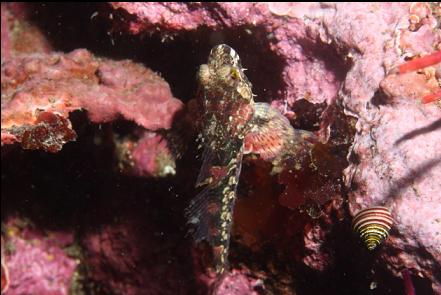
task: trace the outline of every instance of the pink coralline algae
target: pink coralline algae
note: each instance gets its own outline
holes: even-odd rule
[[[117,141],[117,152],[119,163],[119,168],[129,174],[146,177],[150,176],[157,177],[161,177],[169,175],[174,175],[176,172],[175,158],[168,145],[166,138],[153,132],[144,131],[138,140],[134,140],[130,138],[126,138]]]
[[[202,294],[214,289],[220,294],[340,294],[343,289],[354,294],[402,292],[402,272],[407,271],[406,285],[413,278],[416,294],[440,294],[441,238],[440,234],[441,190],[441,107],[435,96],[440,90],[440,63],[406,72],[400,70],[440,50],[440,6],[434,3],[138,3],[114,2],[109,4],[91,5],[74,12],[76,21],[68,20],[72,9],[46,5],[32,6],[36,14],[26,14],[26,5],[2,4],[2,114],[1,123],[2,161],[15,154],[2,152],[14,146],[60,153],[44,159],[39,171],[44,177],[52,161],[62,161],[60,174],[75,171],[64,176],[62,184],[75,193],[75,216],[72,227],[84,254],[79,267],[84,290],[97,293],[150,294]],[[192,256],[196,248],[185,238],[183,210],[195,192],[193,187],[197,166],[190,147],[182,162],[175,161],[165,128],[186,137],[195,126],[186,129],[177,118],[184,105],[170,92],[185,93],[187,80],[196,85],[194,74],[210,48],[219,43],[229,44],[240,54],[258,100],[268,102],[288,118],[293,127],[315,132],[322,141],[301,157],[285,159],[279,163],[266,163],[248,154],[244,161],[236,206],[230,257],[231,270],[217,283],[198,267],[207,256]],[[21,234],[5,235],[7,244],[16,245],[16,252],[5,252],[10,278],[9,294],[21,294],[36,290],[49,294],[65,294],[74,277],[75,261],[60,250],[65,244],[36,236],[37,243]],[[386,206],[395,220],[388,239],[372,253],[368,253],[350,226],[353,217],[360,210],[372,206]],[[192,110],[195,92],[178,97],[187,102],[186,123],[197,123],[197,110]],[[78,110],[85,110],[94,131],[77,128],[74,116]],[[71,156],[64,143],[78,140],[74,146],[85,150],[84,170],[76,162],[79,152]],[[29,205],[8,208],[7,215],[28,207],[54,205],[53,199],[46,203],[31,199]],[[55,36],[53,26],[61,35],[61,49],[47,40]],[[36,179],[36,183],[50,191],[56,182]],[[105,166],[91,169],[90,153]],[[71,29],[82,33],[68,42],[64,40]],[[21,182],[32,188],[35,180],[24,177]],[[25,22],[33,15],[41,16],[42,22]],[[29,264],[29,256],[35,261],[30,272],[23,271]],[[167,82],[145,66],[161,71]],[[7,177],[15,169],[2,169]],[[63,241],[63,237],[54,234],[54,240]],[[30,164],[22,159],[19,168]],[[164,180],[155,179],[166,175],[171,177]],[[135,58],[147,66],[129,60]]]
[[[260,294],[256,291],[256,287],[258,287],[263,283],[259,280],[247,277],[245,272],[242,272],[238,270],[234,270],[227,274],[219,283],[215,288],[215,294],[222,295],[243,295],[247,294],[252,295],[256,295]]]
[[[144,294],[192,294],[191,283],[193,279],[189,274],[185,257],[187,249],[185,244],[174,231],[161,227],[161,215],[157,208],[149,205],[140,204],[133,208],[133,202],[124,202],[120,197],[116,205],[100,204],[106,209],[97,214],[88,214],[85,218],[92,224],[101,220],[115,219],[112,223],[96,228],[88,228],[81,242],[84,252],[84,264],[93,266],[93,270],[88,273],[88,277],[95,282],[94,286],[89,286],[91,292],[104,292],[100,294],[107,294],[114,290],[119,290],[120,293],[129,295]],[[164,196],[150,194],[159,199]]]
[[[108,122],[116,119],[119,115],[140,125],[145,128],[153,130],[170,127],[175,113],[182,107],[182,103],[172,95],[168,84],[150,70],[130,61],[114,61],[96,58],[86,50],[77,50],[69,54],[54,53],[50,54],[40,54],[10,58],[2,64],[2,144],[21,142],[24,148],[41,148],[47,151],[58,151],[66,141],[76,139],[68,118],[69,113],[75,110],[86,109],[91,121],[97,123]],[[49,123],[44,119],[51,117]]]
[[[6,263],[4,254],[5,250],[4,240],[2,236],[1,238],[1,294],[2,294],[8,290],[10,282],[9,277],[9,270]]]
[[[412,240],[416,251],[424,250],[431,254],[425,261],[416,252],[397,255],[384,254],[384,258],[398,277],[400,266],[417,270],[432,280],[434,289],[438,289],[441,283],[435,279],[436,267],[440,262],[439,250],[441,244],[437,238],[439,200],[434,200],[441,190],[436,180],[439,166],[439,128],[430,128],[440,116],[439,109],[436,105],[422,106],[403,91],[398,95],[392,94],[384,81],[382,86],[388,97],[384,102],[377,91],[388,70],[405,62],[399,53],[412,54],[436,50],[440,32],[431,26],[436,17],[428,15],[428,20],[417,31],[409,26],[410,4],[380,3],[362,4],[240,4],[220,3],[212,11],[203,4],[137,4],[115,3],[114,7],[127,11],[133,17],[128,27],[133,34],[158,26],[168,31],[194,30],[203,25],[212,28],[249,25],[252,33],[254,27],[263,27],[270,36],[269,41],[272,51],[283,59],[286,65],[282,73],[285,89],[284,97],[272,103],[282,109],[292,106],[297,100],[304,98],[314,103],[326,101],[330,105],[338,96],[344,107],[344,112],[358,118],[356,126],[357,131],[350,158],[358,160],[345,170],[348,187],[357,187],[349,193],[351,202],[356,200],[359,208],[390,201],[398,230],[386,244],[392,248],[403,249],[404,237]],[[427,90],[426,80],[411,82]],[[411,214],[412,202],[419,202],[420,208]],[[407,140],[399,140],[411,133],[419,134]],[[414,220],[412,224],[404,222],[409,218]],[[419,216],[420,222],[415,222],[415,215]],[[387,104],[388,99],[393,100],[393,105]],[[424,47],[417,48],[417,43]],[[406,28],[413,31],[408,33]]]
[[[1,60],[3,61],[10,57],[18,54],[45,53],[49,53],[52,49],[49,41],[42,31],[33,23],[29,21],[30,13],[25,3],[9,3],[1,2]]]
[[[330,70],[322,56],[314,56],[313,51],[318,49],[313,45],[317,41],[322,44],[324,48],[332,49],[328,44],[331,40],[331,36],[326,36],[325,32],[319,30],[322,29],[313,23],[307,25],[296,18],[289,18],[281,17],[281,9],[286,9],[286,15],[289,10],[294,11],[300,10],[306,12],[310,10],[302,10],[303,5],[291,4],[286,4],[282,7],[276,4],[253,3],[218,3],[213,9],[201,3],[186,4],[182,3],[112,3],[113,7],[127,11],[132,17],[127,25],[131,33],[137,34],[155,27],[160,27],[171,32],[194,30],[204,26],[212,29],[244,27],[249,26],[249,32],[253,35],[253,30],[260,27],[264,28],[272,51],[283,59],[286,65],[281,74],[285,85],[287,102],[291,105],[297,99],[306,98],[314,102],[329,101],[334,100],[341,84],[341,73]],[[310,11],[321,10],[323,16],[329,16],[325,21],[333,21],[331,15],[336,9],[333,4],[316,7]],[[225,37],[221,35],[213,42],[222,42]],[[300,40],[306,43],[304,47],[293,40]]]
[[[434,287],[439,289],[441,284],[434,276],[438,269],[437,265],[441,260],[439,226],[441,207],[440,183],[433,180],[441,178],[441,155],[439,147],[441,136],[440,122],[441,112],[437,105],[422,105],[407,98],[401,98],[394,106],[383,106],[375,112],[374,126],[370,128],[363,124],[357,126],[361,132],[356,136],[352,151],[358,160],[356,164],[352,163],[345,171],[348,183],[357,187],[349,196],[352,212],[374,205],[380,205],[385,204],[390,207],[393,216],[396,221],[394,225],[395,231],[386,242],[388,248],[399,254],[390,256],[385,252],[383,257],[397,275],[402,267],[415,270],[434,280]],[[417,254],[422,248],[429,255],[424,258]]]
[[[9,288],[5,294],[11,295],[18,294],[41,294],[62,295],[69,294],[69,290],[77,263],[75,259],[68,256],[62,249],[68,246],[73,242],[73,236],[69,233],[54,232],[42,233],[31,228],[27,228],[21,229],[17,227],[18,221],[11,220],[6,226],[7,235],[2,248],[6,253],[4,263],[2,258],[2,265],[8,266],[9,274]]]
[[[439,231],[441,216],[441,184],[437,181],[441,176],[441,155],[439,147],[441,143],[441,110],[436,103],[423,105],[417,100],[427,98],[427,93],[440,91],[439,78],[433,75],[428,77],[424,73],[411,72],[388,75],[381,83],[381,89],[388,97],[376,108],[360,108],[355,112],[359,117],[356,134],[351,152],[352,161],[345,171],[347,185],[356,188],[349,192],[350,213],[355,214],[361,209],[376,205],[382,205],[389,208],[395,221],[395,230],[386,242],[389,252],[381,252],[382,259],[388,263],[388,268],[398,277],[402,269],[411,269],[417,274],[430,278],[435,292],[441,292],[441,282],[437,274],[441,260],[441,237]],[[400,72],[407,72],[401,69],[412,66],[409,62],[400,68]],[[435,30],[431,33],[439,39],[441,34]],[[348,108],[354,108],[354,102],[348,100]],[[423,256],[416,253],[423,251],[428,254]],[[434,66],[441,60],[435,59]],[[415,35],[415,44],[419,36]],[[438,52],[431,55],[436,58]],[[416,62],[422,63],[416,58]]]

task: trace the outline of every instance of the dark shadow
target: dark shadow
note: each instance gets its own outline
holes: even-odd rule
[[[73,127],[78,135],[77,142],[68,142],[59,153],[53,154],[40,151],[28,151],[16,146],[2,159],[1,200],[2,223],[13,218],[29,224],[24,227],[46,234],[52,232],[72,233],[81,246],[91,236],[103,237],[102,244],[116,243],[107,249],[115,249],[126,255],[130,269],[136,265],[133,276],[139,278],[140,273],[155,280],[156,284],[176,289],[176,294],[197,294],[194,278],[188,274],[193,272],[189,242],[183,237],[186,231],[184,218],[182,212],[192,191],[186,187],[189,182],[187,175],[194,176],[180,166],[176,171],[181,174],[174,178],[156,179],[142,178],[121,174],[116,167],[114,136],[119,132],[122,136],[133,133],[133,123],[120,120],[104,124],[91,124],[85,112],[75,112],[70,115]],[[92,254],[91,260],[100,261],[92,267],[118,267],[105,261],[112,255],[120,255],[116,250],[112,250],[102,254],[101,259]],[[113,279],[124,281],[131,279],[131,275],[113,269]],[[92,282],[106,290],[106,281]],[[94,285],[85,277],[87,288]],[[85,246],[84,254],[89,256]],[[117,238],[120,230],[121,237]],[[82,259],[85,263],[90,260]]]
[[[397,146],[403,142],[414,138],[420,135],[434,131],[438,129],[441,129],[441,119],[435,121],[429,125],[421,128],[419,128],[407,133],[398,139],[394,144],[394,146]]]
[[[388,104],[388,97],[380,87],[375,93],[371,100],[372,105],[376,106],[377,107]]]
[[[292,110],[296,115],[295,119],[292,122],[293,127],[297,129],[301,129],[311,131],[318,131],[320,126],[321,115],[326,108],[326,103],[314,104],[305,99],[301,99],[293,103]]]
[[[427,251],[425,245],[419,245],[416,256],[426,261],[431,261],[431,268],[433,272],[433,276],[439,280],[440,277],[441,279],[441,263],[439,263],[437,258],[433,256],[433,254]],[[425,293],[420,293],[423,294],[427,294]]]
[[[333,226],[327,234],[326,240],[320,248],[320,252],[328,255],[333,258],[330,266],[321,272],[315,271],[301,264],[296,271],[295,275],[296,281],[296,294],[303,295],[328,294],[350,295],[354,294],[361,295],[379,295],[402,294],[403,283],[402,279],[394,277],[387,268],[380,256],[383,248],[380,248],[376,251],[368,251],[351,229],[350,220],[346,219],[341,222],[337,220],[335,216],[331,216],[333,219]],[[321,224],[325,230],[329,230],[329,225]],[[377,283],[375,288],[372,288],[374,282]],[[419,286],[416,286],[417,291],[420,291]]]
[[[411,171],[405,176],[399,179],[394,183],[392,185],[387,195],[386,194],[386,199],[391,199],[398,198],[401,191],[408,187],[420,179],[429,171],[434,167],[441,163],[441,159],[432,159],[425,162],[414,169],[410,169]]]

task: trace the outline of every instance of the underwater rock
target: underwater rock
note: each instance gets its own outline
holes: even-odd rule
[[[385,243],[388,250],[380,254],[397,277],[403,268],[408,268],[432,280],[435,289],[441,286],[436,274],[441,263],[441,237],[439,233],[441,214],[441,185],[438,180],[441,176],[441,153],[439,148],[441,141],[441,110],[434,104],[423,105],[411,98],[393,97],[394,105],[387,104],[372,110],[372,120],[368,122],[359,121],[357,128],[358,132],[355,138],[351,157],[355,159],[345,171],[348,186],[353,187],[349,194],[349,200],[352,215],[364,208],[375,205],[381,205],[389,207],[395,222],[389,238]]]
[[[428,30],[426,26],[432,28],[434,17],[429,15],[418,31],[412,28],[408,17],[413,14],[410,3],[377,3],[283,4],[239,4],[221,3],[211,6],[201,3],[182,4],[136,3],[112,3],[114,8],[125,10],[131,17],[126,27],[131,34],[139,34],[157,28],[165,34],[196,30],[203,26],[213,29],[247,27],[252,35],[258,26],[267,33],[266,37],[271,49],[286,64],[282,70],[283,92],[264,99],[273,100],[272,104],[286,113],[302,98],[314,103],[327,102],[329,106],[339,97],[343,104],[345,113],[358,118],[357,132],[351,156],[353,162],[346,172],[346,179],[354,179],[354,185],[349,184],[352,208],[355,200],[362,203],[361,207],[372,205],[386,197],[388,189],[393,182],[418,168],[417,162],[429,171],[419,181],[428,185],[418,185],[417,191],[424,191],[432,199],[419,198],[424,209],[418,210],[421,217],[412,226],[407,225],[412,231],[406,233],[403,221],[414,215],[409,213],[407,217],[396,216],[400,235],[407,236],[427,241],[431,239],[440,248],[433,231],[438,225],[434,213],[438,210],[432,200],[441,190],[436,184],[439,177],[436,162],[426,163],[432,159],[439,158],[439,132],[430,127],[439,116],[439,110],[433,105],[425,107],[412,100],[409,94],[413,91],[392,87],[397,84],[388,82],[393,78],[385,73],[404,61],[406,53],[416,54],[437,45],[440,31]],[[402,154],[401,147],[394,146],[395,141],[413,130],[417,126],[426,131],[420,145],[412,140],[407,143],[415,149]],[[439,266],[439,254],[433,244],[427,242],[419,245],[432,254],[431,258],[422,259],[416,251],[410,254],[411,260],[424,262],[417,269],[425,265]],[[395,255],[384,254],[389,267],[398,269],[404,265],[394,260]],[[400,95],[406,97],[397,105],[388,105],[388,99],[396,100]],[[385,102],[377,92],[381,84],[388,97]],[[434,280],[434,268],[427,267],[425,275]],[[412,83],[418,83],[419,76],[410,72]],[[402,162],[409,154],[413,160],[407,163]],[[393,232],[390,241],[385,244],[389,247],[395,237]],[[424,84],[423,91],[416,93],[423,96],[427,88]],[[398,197],[394,202],[392,207],[399,205]],[[426,223],[425,212],[432,221]],[[387,93],[388,88],[397,94]],[[416,230],[420,226],[428,230]],[[399,272],[395,270],[394,275],[399,276]],[[256,33],[256,38],[264,38]],[[301,203],[300,199],[294,206]],[[404,188],[405,192],[411,188]]]
[[[385,243],[386,251],[380,252],[381,257],[387,264],[389,270],[398,278],[403,268],[418,276],[430,279],[434,292],[439,293],[441,289],[439,274],[441,262],[441,236],[439,232],[441,216],[441,184],[438,180],[441,176],[441,109],[438,102],[421,104],[420,100],[426,95],[440,91],[439,78],[435,74],[437,64],[421,70],[401,74],[392,72],[381,81],[380,89],[365,107],[357,110],[355,114],[359,119],[356,127],[357,131],[349,158],[351,164],[345,171],[346,183],[351,189],[349,193],[349,206],[352,216],[362,209],[376,205],[382,205],[390,208],[394,221],[393,229]],[[399,49],[404,55],[411,56],[415,54],[430,53],[436,50],[441,36],[441,31],[434,29],[428,30],[428,23],[417,28],[405,27],[400,29]],[[354,110],[354,99],[347,101],[347,107]],[[425,23],[433,22],[434,16],[428,15]],[[399,62],[388,65],[387,70]]]
[[[2,62],[12,56],[21,54],[44,53],[48,53],[52,50],[52,46],[43,32],[30,20],[31,14],[27,4],[14,2],[12,3],[1,2],[1,58]]]
[[[167,139],[160,135],[149,131],[144,131],[139,139],[125,138],[116,141],[119,168],[126,173],[143,177],[163,177],[177,174],[176,171],[175,157],[172,153],[168,145]]]
[[[434,76],[430,78],[423,74],[415,72],[408,72],[410,73],[398,74],[394,74],[388,75],[385,79],[381,81],[381,90],[388,96],[388,100],[392,101],[396,101],[397,99],[412,100],[419,100],[430,93],[434,93],[440,89]],[[385,100],[385,97],[378,96],[377,98]]]
[[[8,268],[9,272],[9,288],[6,294],[29,294],[30,291],[35,294],[44,294],[65,295],[70,294],[69,291],[74,273],[78,263],[76,259],[67,255],[64,249],[72,244],[73,240],[72,233],[49,231],[44,232],[27,225],[18,219],[10,219],[5,225],[5,242],[1,249],[5,251],[5,264]]]
[[[286,103],[292,105],[296,100],[305,98],[315,103],[325,101],[331,102],[335,98],[342,81],[344,69],[338,69],[338,65],[344,65],[339,60],[334,49],[326,42],[331,42],[331,37],[325,36],[322,28],[313,22],[306,24],[300,20],[308,15],[296,15],[296,17],[281,17],[280,7],[275,9],[275,4],[257,3],[218,3],[213,7],[200,3],[179,4],[175,3],[166,4],[158,3],[112,3],[113,7],[124,10],[132,17],[124,26],[133,34],[139,34],[160,27],[161,32],[173,34],[179,31],[197,30],[203,26],[215,30],[233,28],[239,32],[243,30],[247,33],[268,42],[273,53],[280,58],[280,63],[284,65],[281,75],[284,85],[285,92],[276,93],[262,99],[273,99],[277,97],[288,98],[280,100],[281,110]],[[334,26],[332,16],[338,6],[322,4],[315,10],[303,9],[310,4],[298,4],[293,3],[282,6],[288,11],[301,11],[310,12],[321,11],[320,17],[328,16],[330,26]],[[226,36],[211,34],[210,39],[214,43],[224,42]],[[346,10],[357,11],[358,7],[353,9],[348,7]],[[329,63],[336,66],[330,68]]]
[[[383,48],[394,32],[393,23],[399,22],[406,12],[410,4],[388,3],[383,4],[341,3],[315,4],[301,3],[278,4],[264,3],[218,3],[214,6],[198,3],[124,3],[118,2],[111,5],[119,10],[125,10],[131,17],[123,27],[133,34],[139,34],[158,28],[165,34],[198,29],[203,26],[213,29],[239,28],[248,29],[250,34],[266,40],[270,45],[271,49],[281,60],[284,65],[281,75],[284,85],[284,92],[265,99],[274,99],[278,97],[278,105],[282,107],[287,104],[290,106],[296,101],[303,98],[315,103],[326,101],[329,105],[336,98],[343,81],[353,79],[358,82],[368,77],[379,82],[383,76],[381,62],[386,57]],[[371,87],[357,84],[349,88],[357,89],[360,96],[371,97],[376,86],[374,82]],[[212,36],[214,43],[222,42],[225,36]],[[363,69],[368,76],[361,76],[357,73]],[[262,28],[267,36],[258,33],[257,28]],[[352,70],[346,75],[352,65]],[[370,79],[364,83],[371,83]]]
[[[429,25],[422,25],[417,31],[403,30],[400,40],[400,48],[408,55],[412,55],[412,56],[430,53],[441,42],[441,34],[436,34],[434,28]]]
[[[255,279],[251,279],[247,277],[245,271],[237,270],[233,270],[224,276],[220,283],[216,287],[216,293],[214,294],[221,295],[257,295],[260,293],[256,291],[256,287],[261,287],[262,281]]]
[[[6,263],[5,254],[4,256],[5,250],[5,246],[3,236],[1,238],[1,294],[2,294],[8,290],[10,282],[9,277],[9,271]]]
[[[323,271],[331,265],[332,265],[334,258],[330,252],[325,249],[321,249],[326,240],[329,239],[329,231],[326,227],[315,224],[308,224],[305,227],[304,242],[304,246],[306,251],[306,255],[304,256],[303,261],[307,266],[311,268],[319,271]]]
[[[183,107],[182,103],[172,95],[168,84],[161,78],[145,67],[127,60],[117,61],[97,58],[87,51],[79,49],[67,54],[58,53],[46,54],[36,54],[10,58],[3,63],[1,75],[2,81],[2,144],[9,144],[13,142],[21,142],[24,148],[40,148],[54,152],[60,150],[64,143],[75,138],[68,119],[69,113],[75,110],[86,109],[91,121],[97,123],[108,122],[114,120],[120,115],[148,129],[170,128],[175,113]],[[44,128],[40,131],[41,113],[49,114],[58,121],[53,128]],[[26,138],[30,137],[33,144],[27,144],[23,142],[25,134],[30,134]],[[45,141],[54,141],[57,143],[49,146]]]
[[[166,228],[175,223],[166,217],[169,212],[147,203],[145,196],[137,206],[135,200],[124,201],[117,195],[118,199],[111,204],[105,201],[102,205],[104,209],[96,214],[90,214],[86,217],[90,224],[100,223],[104,220],[112,220],[105,225],[88,228],[81,241],[84,252],[84,265],[88,267],[87,278],[83,284],[85,289],[100,294],[108,294],[116,290],[121,293],[130,295],[143,294],[195,294],[192,283],[194,279],[189,273],[188,249],[188,245],[177,231],[177,227]],[[149,193],[152,198],[161,199],[162,196]]]
[[[417,101],[420,97],[438,89],[429,73],[386,74],[406,58],[438,48],[440,36],[433,26],[434,17],[419,15],[422,24],[412,27],[410,3],[111,3],[107,14],[98,8],[99,18],[106,14],[116,33],[139,35],[142,42],[159,33],[165,40],[153,58],[164,55],[167,61],[172,58],[169,44],[191,43],[196,59],[205,54],[204,47],[227,41],[252,63],[243,64],[252,73],[249,78],[256,88],[269,85],[258,97],[259,101],[270,102],[287,116],[295,127],[323,133],[329,151],[316,153],[319,173],[315,180],[307,177],[316,171],[311,167],[302,167],[298,173],[271,175],[271,168],[244,167],[237,208],[235,215],[235,242],[246,249],[243,253],[232,247],[232,270],[220,287],[222,294],[232,294],[231,286],[239,295],[254,292],[261,284],[251,277],[259,271],[266,272],[262,290],[279,279],[263,265],[275,265],[275,255],[281,262],[278,267],[296,279],[300,289],[310,274],[301,267],[285,270],[280,265],[302,264],[317,272],[317,285],[334,281],[320,275],[358,249],[354,238],[350,239],[350,219],[361,208],[382,203],[390,205],[395,222],[389,237],[378,251],[377,263],[384,265],[397,278],[404,267],[415,275],[430,279],[436,292],[441,292],[439,278],[440,254],[439,217],[440,173],[440,112],[437,103],[422,105]],[[16,16],[10,6],[2,3],[2,146],[18,142],[25,148],[37,148],[53,152],[75,137],[68,114],[79,109],[86,110],[91,121],[96,123],[111,122],[121,116],[149,130],[170,129],[175,114],[184,106],[172,94],[166,82],[144,66],[127,60],[119,61],[94,56],[89,51],[78,49],[70,53],[51,53],[45,42],[28,42],[24,33],[36,31],[13,29],[11,20]],[[184,221],[170,223],[168,211],[176,208],[175,216],[181,214],[187,197],[168,199],[156,196],[146,197],[150,184],[136,186],[131,183],[129,188],[143,190],[139,201],[149,208],[135,215],[140,206],[131,199],[132,191],[117,194],[112,198],[104,192],[105,204],[97,204],[88,200],[92,214],[108,211],[111,217],[96,216],[95,222],[80,220],[87,225],[80,241],[85,251],[86,281],[92,290],[138,295],[148,289],[152,294],[194,292],[191,264],[185,260],[191,247],[183,237],[184,229],[176,230]],[[117,141],[120,164],[130,166],[134,174],[140,176],[158,175],[165,170],[156,166],[157,155],[169,153],[159,132],[149,132],[134,140],[132,134]],[[351,152],[346,152],[353,139],[353,134],[337,138],[331,133],[346,134],[340,124],[344,125],[328,107],[338,105],[345,114],[356,117],[356,133]],[[316,120],[304,119],[299,104],[303,100],[313,105]],[[250,254],[256,254],[255,268],[250,276],[239,266]],[[326,161],[335,154],[339,160],[347,158],[351,165],[345,170],[346,188],[339,182],[344,162]],[[122,199],[128,211],[122,216],[105,206]],[[90,198],[96,200],[98,192],[120,187],[90,182],[95,189]],[[173,70],[180,75],[193,72],[176,62]],[[304,206],[308,196],[322,208]],[[286,287],[294,294],[297,286],[287,279]],[[177,169],[177,180],[192,185]],[[353,287],[339,281],[336,288],[343,286],[351,293]],[[309,180],[309,190],[303,190],[301,179]],[[341,272],[358,266],[333,269],[339,277]],[[86,18],[95,27],[93,10]],[[17,258],[15,268],[21,268],[26,263]],[[158,191],[167,191],[168,184],[159,184]],[[349,193],[349,215],[346,209],[346,193]],[[335,249],[341,249],[344,257],[337,257]],[[160,223],[149,218],[157,213]],[[339,294],[339,290],[331,289],[328,294]],[[298,209],[309,214],[299,214]]]

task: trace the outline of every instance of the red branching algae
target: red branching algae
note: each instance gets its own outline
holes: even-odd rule
[[[332,171],[339,171],[335,170],[335,166],[340,166],[343,164],[331,156],[324,146],[318,146],[313,152],[317,158],[311,162],[306,159],[301,160],[293,159],[284,163],[284,168],[278,179],[280,184],[284,184],[285,188],[279,199],[280,204],[291,209],[303,209],[307,211],[309,215],[316,218],[320,216],[320,206],[340,194],[342,182],[339,179],[339,174]]]
[[[271,239],[276,235],[284,231],[283,224],[286,217],[284,212],[289,211],[279,204],[276,196],[278,192],[276,180],[267,177],[271,170],[270,164],[260,161],[256,161],[246,160],[241,177],[241,181],[248,189],[244,191],[249,196],[243,197],[239,195],[234,213],[234,233],[238,241],[253,251],[260,250],[265,241]]]
[[[336,107],[329,107],[326,114],[332,118],[328,124],[329,131],[329,139],[326,144],[316,143],[312,150],[304,149],[299,149],[297,153],[286,159],[275,167],[275,169],[281,171],[278,177],[278,182],[284,186],[284,190],[279,197],[279,201],[281,205],[291,209],[298,209],[305,210],[311,217],[316,218],[322,214],[320,207],[329,201],[341,197],[343,182],[342,170],[347,166],[346,153],[355,133],[354,126],[355,122],[352,118],[345,115],[342,110]]]
[[[435,52],[425,56],[418,58],[414,59],[410,61],[399,66],[398,67],[399,73],[402,74],[424,68],[441,62],[441,51],[437,51]]]
[[[421,101],[424,103],[430,103],[435,101],[441,99],[441,90],[437,92],[432,94],[427,95],[423,97],[422,97]]]

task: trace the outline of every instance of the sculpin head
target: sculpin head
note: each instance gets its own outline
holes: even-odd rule
[[[222,44],[214,47],[210,52],[207,63],[200,66],[198,76],[200,84],[207,92],[211,92],[209,96],[216,96],[218,99],[226,95],[224,94],[230,94],[229,99],[248,103],[252,102],[252,96],[251,88],[252,86],[245,74],[241,64],[240,58],[236,51],[229,46],[224,44]]]

